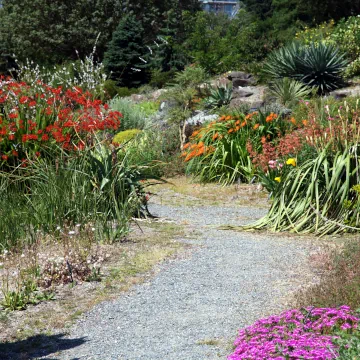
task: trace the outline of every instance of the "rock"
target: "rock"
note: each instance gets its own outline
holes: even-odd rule
[[[208,115],[204,112],[202,111],[188,119],[187,120],[186,122],[191,125],[195,125],[202,124],[207,121],[212,121],[218,119],[219,116],[215,114],[212,114]]]
[[[211,87],[226,87],[230,85],[231,83],[231,81],[225,77],[222,76],[218,78],[211,81],[210,83]]]
[[[235,71],[228,74],[228,79],[232,81],[236,78],[237,79],[248,79],[252,77],[252,75],[244,72],[239,71]]]
[[[330,95],[331,96],[332,96],[336,99],[341,99],[345,98],[349,96],[360,96],[360,85],[355,85],[355,86],[339,89],[331,92]]]
[[[243,105],[248,105],[248,107],[254,110],[264,106],[266,103],[265,98],[265,92],[267,88],[266,86],[249,86],[242,88],[236,89],[233,93],[233,97],[229,105],[230,108],[236,108]]]
[[[145,95],[137,94],[133,94],[130,96],[130,100],[135,103],[139,103],[145,101],[146,101],[146,97]]]
[[[245,87],[255,85],[256,81],[252,78],[248,79],[243,79],[235,78],[233,81],[233,88],[241,87]]]
[[[239,98],[252,96],[254,93],[254,92],[247,90],[245,89],[247,88],[237,88],[239,89],[234,89],[233,92],[232,98]]]
[[[167,89],[158,89],[156,90],[150,94],[150,96],[153,101],[157,101],[163,94],[167,92]]]

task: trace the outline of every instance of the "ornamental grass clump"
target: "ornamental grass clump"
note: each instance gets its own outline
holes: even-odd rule
[[[276,359],[280,360],[293,359],[306,359],[327,360],[339,358],[339,346],[336,342],[340,335],[347,334],[351,334],[357,331],[359,319],[348,306],[342,306],[338,308],[314,308],[310,307],[302,309],[294,309],[286,311],[279,315],[275,315],[257,321],[252,325],[244,329],[240,330],[239,335],[235,342],[235,349],[233,353],[228,356],[228,360],[259,360]]]

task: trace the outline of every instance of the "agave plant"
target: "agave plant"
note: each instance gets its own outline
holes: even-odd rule
[[[264,67],[263,71],[273,79],[287,77],[295,79],[311,87],[317,87],[319,94],[325,94],[342,86],[344,84],[342,75],[348,63],[344,54],[340,52],[336,45],[321,42],[312,44],[308,46],[301,45],[296,42],[273,52],[269,57]]]
[[[210,89],[210,94],[209,96],[205,101],[206,106],[212,108],[216,108],[227,105],[229,104],[232,98],[232,88],[227,86],[221,86],[214,89]]]
[[[301,82],[296,80],[285,77],[286,78],[275,80],[270,86],[270,94],[275,97],[276,101],[282,105],[286,107],[293,107],[300,100],[305,98],[309,96],[312,91],[312,89]]]
[[[263,72],[271,78],[278,78],[289,77],[293,78],[297,73],[297,57],[305,57],[305,48],[301,46],[299,42],[293,42],[285,46],[274,51],[270,54],[263,68]]]
[[[312,43],[306,50],[304,57],[298,57],[296,62],[298,74],[294,76],[304,83],[312,87],[316,86],[321,94],[325,94],[342,86],[344,83],[342,75],[348,63],[348,62],[345,58],[345,54],[341,53],[339,49],[333,44],[327,44],[322,42],[318,44]]]

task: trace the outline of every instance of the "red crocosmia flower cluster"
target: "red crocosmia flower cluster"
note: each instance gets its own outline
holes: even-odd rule
[[[261,360],[274,359],[281,360],[292,359],[325,360],[336,359],[338,356],[337,346],[332,341],[337,337],[336,332],[340,330],[348,332],[351,332],[358,327],[359,318],[355,316],[348,306],[342,306],[339,308],[313,308],[288,310],[277,316],[274,315],[264,319],[259,320],[252,325],[244,329],[240,330],[239,335],[235,343],[236,348],[233,354],[229,355],[227,360]]]
[[[103,104],[101,100],[94,99],[90,92],[83,92],[81,88],[77,87],[65,90],[61,87],[54,88],[39,81],[34,86],[30,86],[23,82],[18,82],[11,78],[1,76],[0,81],[0,156],[2,160],[12,157],[17,157],[19,152],[26,153],[33,153],[41,151],[41,146],[53,144],[57,144],[69,151],[78,151],[85,147],[85,139],[100,131],[116,131],[119,127],[122,114],[116,111],[111,111],[107,104]],[[14,156],[14,147],[16,151]]]

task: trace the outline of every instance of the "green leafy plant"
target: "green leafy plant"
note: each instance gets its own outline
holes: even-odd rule
[[[359,225],[358,213],[359,205],[359,198],[350,192],[359,177],[359,168],[353,165],[359,160],[357,154],[347,148],[342,152],[338,152],[333,156],[328,146],[314,159],[310,159],[290,171],[285,178],[281,179],[281,185],[279,191],[275,194],[271,208],[266,216],[250,227],[258,229],[267,227],[273,231],[287,231],[307,233],[315,233],[320,235],[355,230]],[[350,200],[351,206],[344,206],[345,200]]]
[[[135,137],[140,133],[141,133],[141,130],[137,129],[131,129],[123,131],[115,135],[112,141],[115,144],[122,144],[127,142]]]
[[[344,84],[343,79],[343,73],[347,65],[345,57],[334,44],[329,44],[322,42],[318,44],[314,43],[309,46],[304,46],[297,42],[294,42],[289,45],[274,51],[268,58],[264,66],[264,72],[272,78],[277,78],[288,77],[298,80],[311,87],[316,87],[321,94],[325,94],[340,87]]]
[[[212,88],[208,91],[210,91],[209,97],[205,98],[205,106],[209,107],[210,108],[218,108],[229,104],[232,98],[232,88],[227,86],[221,86],[216,88]]]
[[[312,89],[308,87],[301,82],[285,77],[286,78],[275,80],[270,86],[270,94],[275,97],[276,101],[281,104],[289,108],[293,107],[301,100],[308,97],[311,93]]]

